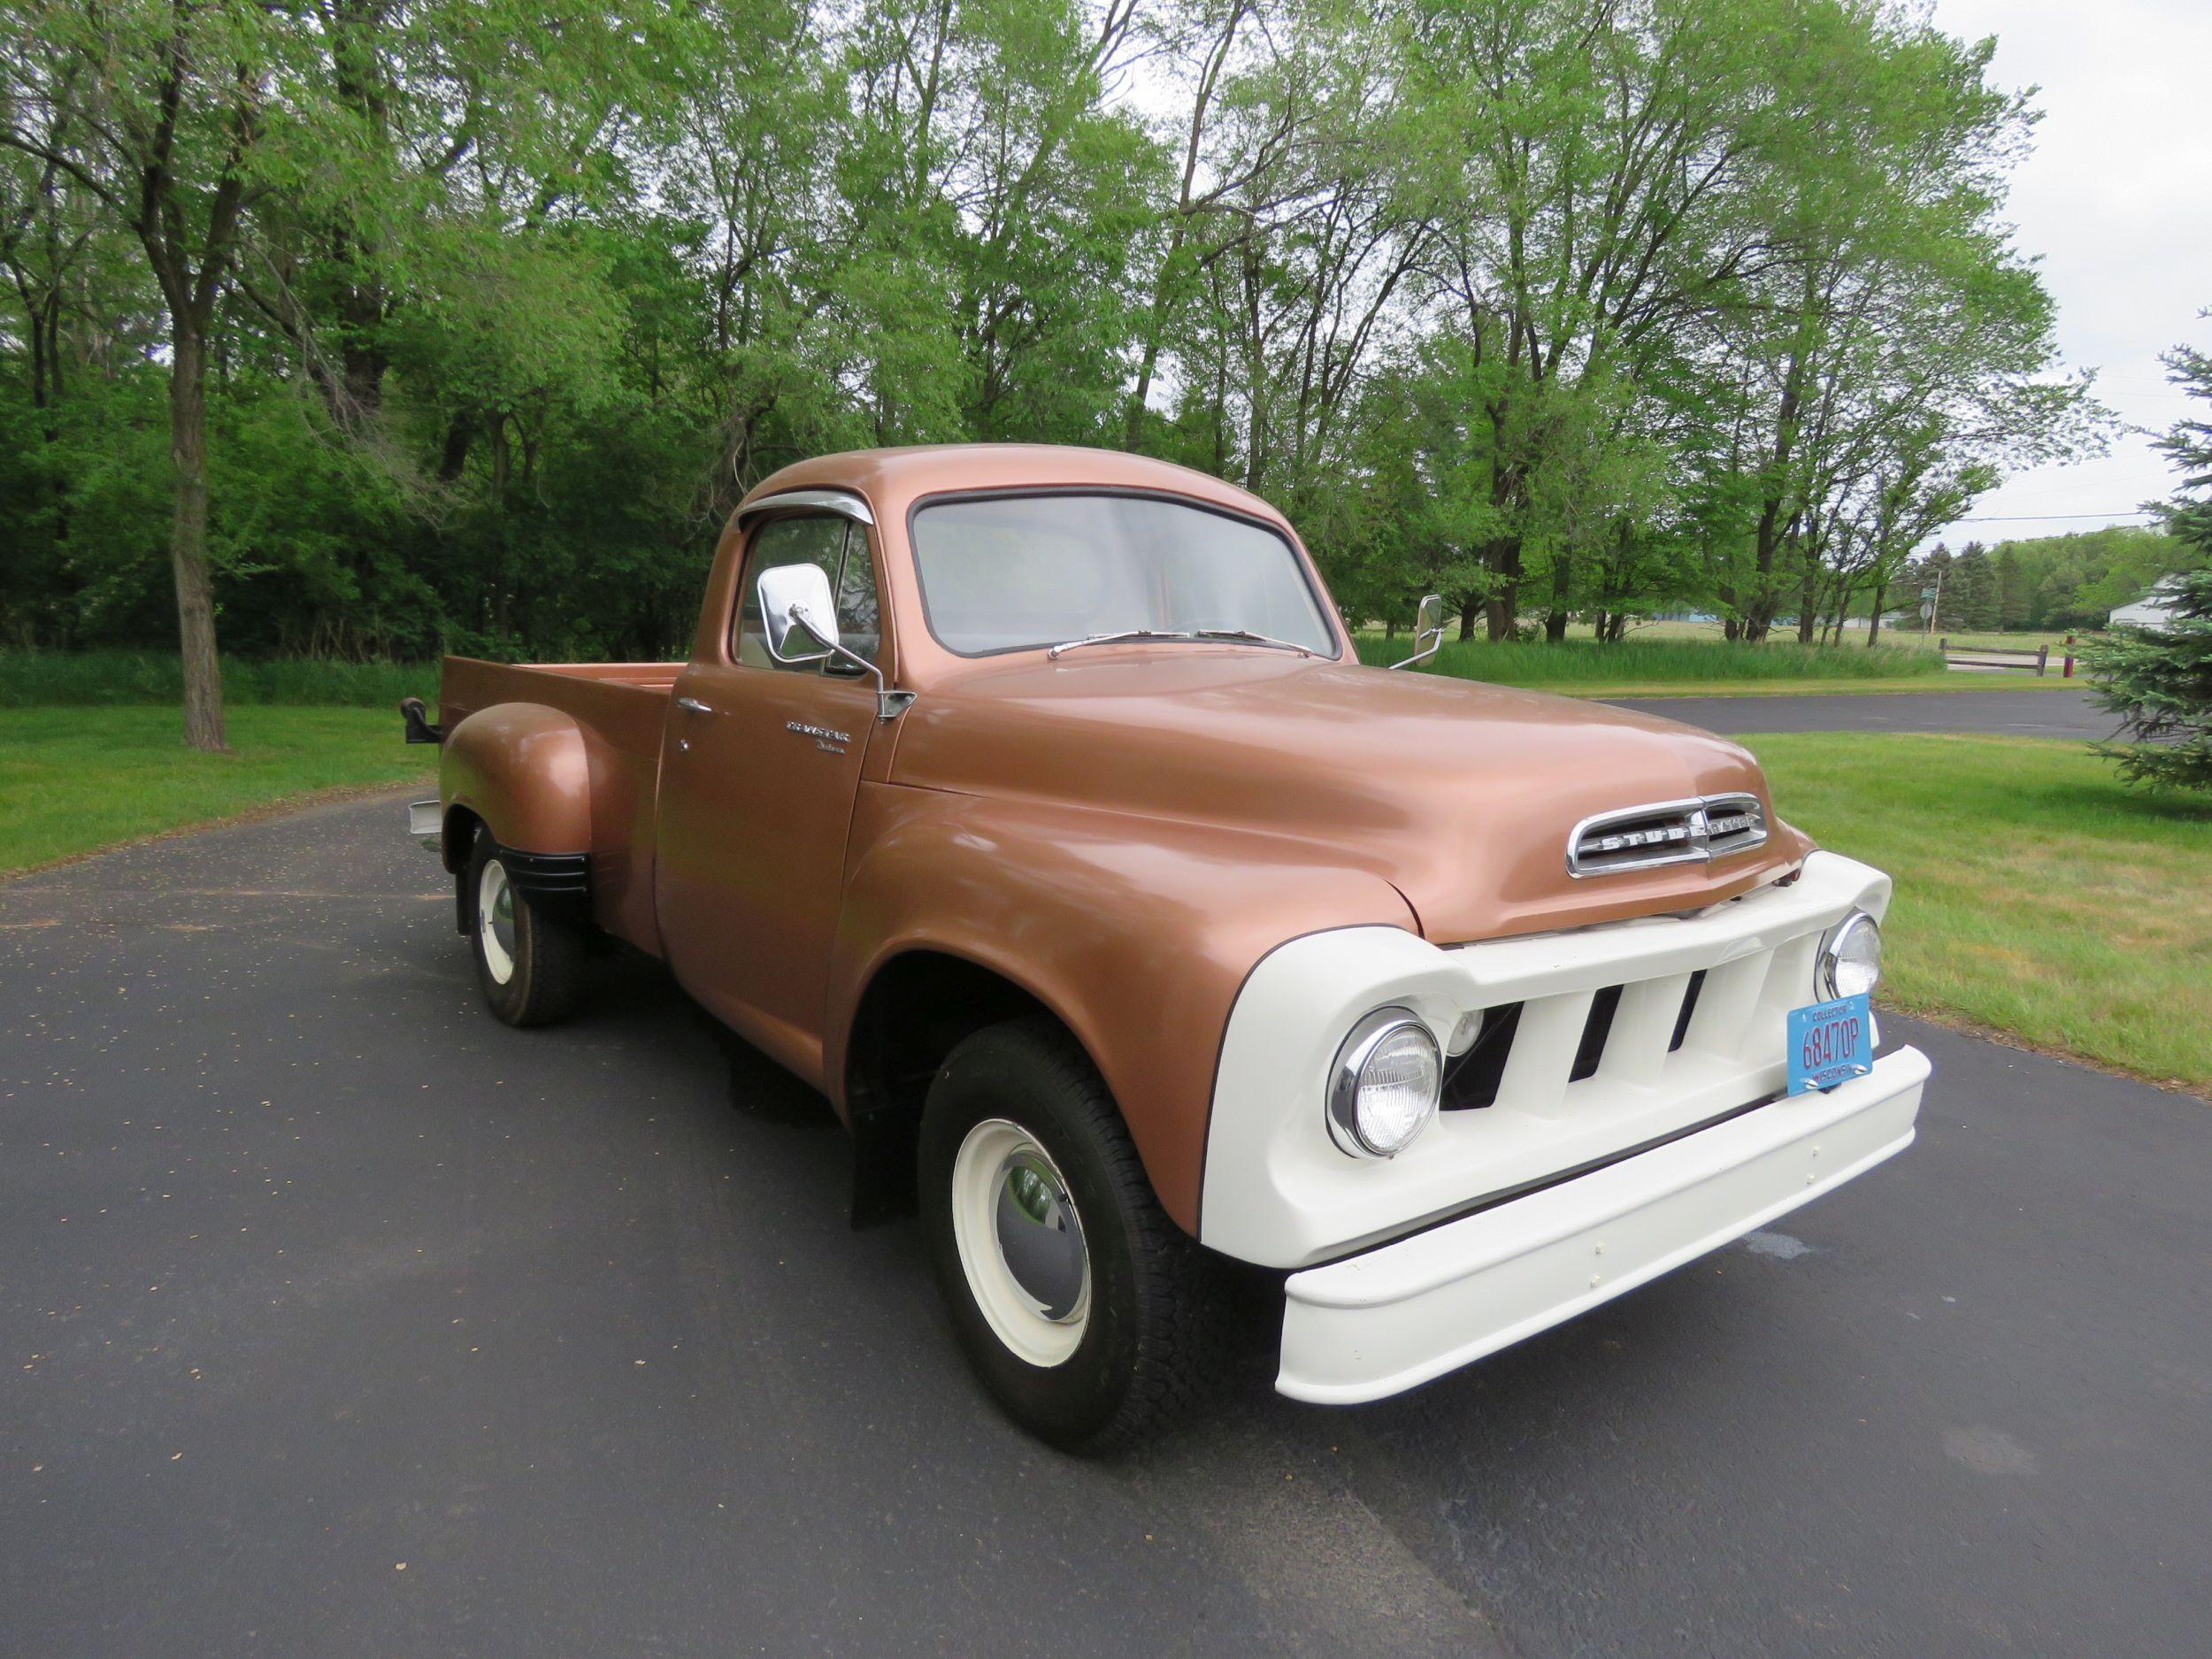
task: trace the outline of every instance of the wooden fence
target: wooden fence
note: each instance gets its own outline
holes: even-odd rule
[[[2033,650],[2008,651],[2000,649],[1953,651],[1947,635],[1939,641],[1939,647],[1949,666],[1974,668],[2033,670],[2039,678],[2048,672],[2053,649],[2046,643]],[[2073,678],[2077,661],[2072,652],[2073,639],[2069,635],[2060,672],[2063,678]]]

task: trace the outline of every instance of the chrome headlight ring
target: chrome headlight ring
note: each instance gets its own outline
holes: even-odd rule
[[[1882,946],[1880,927],[1871,914],[1855,910],[1823,940],[1817,967],[1817,989],[1828,999],[1871,992],[1880,982]],[[1863,984],[1854,982],[1863,977]]]
[[[1409,1145],[1435,1117],[1440,1098],[1443,1058],[1433,1034],[1409,1010],[1395,1005],[1377,1009],[1356,1023],[1337,1053],[1328,1079],[1325,1117],[1332,1139],[1348,1156],[1389,1159]]]

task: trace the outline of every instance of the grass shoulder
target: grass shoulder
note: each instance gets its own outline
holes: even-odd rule
[[[1793,642],[1755,647],[1722,641],[1686,639],[1633,640],[1608,644],[1571,637],[1558,642],[1448,641],[1418,671],[1536,689],[1671,686],[1738,687],[1777,684],[1814,688],[1832,682],[1845,689],[1872,681],[1921,681],[1939,686],[1950,676],[1939,655],[1910,649],[1800,646]],[[1363,661],[1387,664],[1410,653],[1410,641],[1365,635],[1356,641]]]
[[[1883,1000],[1905,1011],[1963,1022],[2168,1086],[2212,1094],[2212,803],[2124,787],[2107,763],[2079,744],[2039,739],[1925,734],[1806,733],[1755,736],[1744,740],[1767,769],[1778,810],[1826,846],[1887,870],[1895,879]]]
[[[180,715],[173,706],[0,707],[0,795],[11,806],[0,818],[0,872],[12,873],[118,844],[250,811],[325,791],[427,780],[435,771],[430,750],[403,745],[398,718],[389,709],[243,705],[227,710],[230,753],[212,756],[190,749],[181,741]]]
[[[1952,672],[1941,676],[1869,680],[1663,681],[1614,683],[1597,681],[1525,687],[1578,697],[1610,699],[1651,699],[1705,697],[1812,696],[1873,694],[1942,694],[1956,692],[2086,690],[2086,680],[2012,673],[1972,674]]]

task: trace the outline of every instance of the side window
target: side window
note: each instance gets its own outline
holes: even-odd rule
[[[757,578],[762,572],[778,566],[803,563],[816,564],[827,575],[833,591],[840,591],[849,521],[841,518],[826,515],[773,519],[754,534],[747,557],[736,638],[736,659],[746,665],[804,672],[816,671],[817,664],[779,664],[768,650],[758,596]],[[841,597],[840,631],[844,626]]]

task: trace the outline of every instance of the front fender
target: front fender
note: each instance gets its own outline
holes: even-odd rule
[[[868,983],[886,963],[912,949],[939,950],[992,969],[1055,1011],[1097,1064],[1127,1124],[1163,1207],[1185,1230],[1197,1233],[1210,1100],[1228,1015],[1245,977],[1271,949],[1303,933],[1364,924],[1413,931],[1417,920],[1403,897],[1384,879],[1333,864],[1326,850],[1250,831],[872,783],[857,800],[841,919],[833,955],[825,1071],[841,1104],[853,1022]]]
[[[441,756],[440,791],[449,818],[456,807],[464,808],[482,820],[503,848],[534,853],[583,853],[592,851],[591,772],[584,732],[574,718],[542,704],[511,703],[492,705],[467,716],[448,733]],[[456,854],[448,847],[449,865]]]

